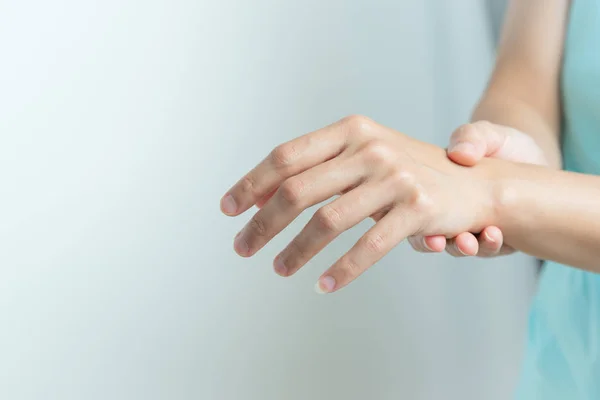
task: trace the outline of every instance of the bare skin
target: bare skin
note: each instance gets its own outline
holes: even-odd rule
[[[477,168],[467,168],[456,165],[447,158],[443,149],[414,139],[360,116],[353,116],[279,146],[262,162],[238,182],[222,200],[222,210],[229,215],[240,215],[275,190],[274,194],[254,216],[235,240],[235,249],[241,256],[251,256],[296,218],[303,210],[338,195],[344,193],[331,203],[318,210],[304,229],[276,259],[275,266],[278,273],[287,276],[293,274],[337,236],[366,218],[373,217],[377,222],[355,247],[333,267],[324,282],[329,291],[345,286],[402,240],[414,234],[442,234],[452,237],[461,232],[474,230],[479,231],[493,220],[493,188],[489,181],[474,174]],[[464,198],[448,195],[457,191],[464,193]],[[470,211],[481,210],[476,213],[463,213],[468,202]]]
[[[564,30],[569,1],[514,0],[511,4],[496,67],[489,85],[474,114],[475,123],[462,127],[454,134],[448,151],[416,140],[361,116],[353,116],[278,146],[257,166],[234,185],[221,200],[221,209],[226,215],[238,216],[255,205],[262,207],[236,237],[233,248],[243,257],[252,256],[307,208],[334,197],[334,201],[320,208],[296,238],[275,258],[274,267],[281,276],[291,276],[341,233],[369,217],[377,221],[357,243],[319,278],[316,289],[323,293],[335,292],[350,283],[404,239],[421,245],[425,239],[442,240],[457,250],[463,236],[491,255],[518,250],[537,257],[600,273],[600,248],[600,201],[600,177],[560,171],[559,133],[560,121],[559,80]],[[479,240],[469,232],[481,232]],[[487,236],[497,238],[486,244]]]
[[[513,128],[492,124],[486,121],[479,121],[474,123],[465,125],[456,130],[452,136],[448,150],[448,157],[459,165],[472,166],[485,157],[489,157],[511,161],[546,166],[550,166],[543,151],[537,144],[532,137]],[[441,252],[445,250],[451,255],[457,257],[473,256],[486,257],[494,257],[513,253],[515,249],[505,244],[502,232],[497,226],[490,226],[485,228],[478,234],[464,232],[451,239],[447,239],[443,236],[413,236],[408,239],[414,249],[420,252]]]
[[[234,248],[240,256],[251,257],[306,209],[343,193],[332,202],[320,208],[300,233],[275,259],[274,266],[279,275],[290,276],[340,234],[370,216],[377,222],[353,247],[322,275],[317,285],[320,292],[333,292],[347,285],[380,259],[399,243],[410,236],[438,236],[453,237],[463,232],[479,232],[488,225],[501,228],[508,246],[535,256],[590,270],[600,270],[597,261],[600,257],[600,203],[594,200],[600,198],[600,177],[559,171],[549,168],[486,158],[473,167],[462,167],[449,160],[444,149],[416,140],[361,116],[354,116],[276,147],[265,159],[230,189],[221,201],[222,212],[231,216],[241,215],[274,190],[274,194],[235,238]]]
[[[458,128],[451,137],[448,157],[460,165],[473,166],[484,157],[490,157],[525,163],[544,165],[557,169],[561,167],[560,140],[560,124],[561,120],[559,80],[567,18],[570,0],[548,2],[543,0],[511,0],[507,12],[495,68],[485,91],[472,117],[474,123]],[[440,252],[444,249],[453,256],[471,256],[490,257],[511,253],[515,250],[503,244],[502,232],[496,227],[487,227],[478,235],[465,232],[450,240],[440,236],[411,238],[410,242],[415,250],[425,252]],[[484,122],[496,124],[495,128]]]

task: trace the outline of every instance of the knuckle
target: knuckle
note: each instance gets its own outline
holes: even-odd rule
[[[386,248],[386,239],[380,234],[372,234],[365,238],[364,245],[368,252],[378,254],[384,252]]]
[[[471,123],[465,124],[461,126],[452,134],[451,139],[456,142],[463,141],[476,140],[480,137],[481,125],[476,125],[480,122],[476,123]]]
[[[257,216],[255,216],[250,220],[249,225],[249,227],[252,233],[257,236],[265,236],[267,233],[267,227],[264,221],[261,217]]]
[[[399,185],[403,187],[403,190],[406,190],[406,188],[411,188],[414,190],[418,190],[417,179],[415,174],[405,169],[395,168],[391,174],[391,178],[394,184],[395,185]]]
[[[399,185],[402,192],[402,196],[404,197],[404,203],[408,206],[410,210],[417,215],[424,216],[428,216],[434,211],[435,205],[433,200],[431,197],[422,186],[412,181],[408,183],[404,182],[400,185]]]
[[[342,216],[340,212],[330,205],[326,205],[317,211],[315,215],[315,220],[321,230],[327,232],[338,232],[340,228],[341,224]]]
[[[288,250],[289,252],[286,259],[286,263],[290,267],[294,267],[298,264],[302,263],[305,259],[306,252],[304,246],[303,247],[298,239],[295,239],[290,242]]]
[[[372,140],[365,144],[362,150],[364,156],[369,163],[381,164],[385,164],[392,163],[394,159],[394,152],[384,141],[380,140]]]
[[[434,208],[434,202],[431,197],[427,195],[424,191],[418,188],[413,195],[411,201],[413,209],[420,214],[430,214]]]
[[[243,192],[246,193],[254,194],[256,186],[256,184],[255,180],[252,176],[248,175],[246,175],[242,180],[240,185]]]
[[[343,125],[345,125],[350,133],[355,134],[362,134],[369,133],[375,126],[375,122],[371,119],[365,116],[361,115],[351,115],[346,117],[342,121]]]
[[[391,184],[396,192],[400,193],[404,200],[403,202],[409,206],[413,210],[422,213],[429,211],[433,205],[433,201],[426,190],[419,182],[416,174],[405,169],[395,168],[390,175]]]
[[[304,187],[304,183],[300,179],[294,178],[290,178],[283,183],[280,188],[282,198],[289,204],[294,205],[298,205],[301,200]]]
[[[288,142],[275,147],[271,154],[271,158],[273,163],[276,167],[286,167],[290,165],[296,158],[298,153],[296,146],[292,143]]]
[[[362,271],[362,269],[360,265],[356,262],[356,260],[351,257],[347,256],[342,262],[343,268],[346,272],[347,278],[350,278],[347,280],[350,280],[360,275]]]

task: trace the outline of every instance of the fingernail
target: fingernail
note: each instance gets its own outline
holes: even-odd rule
[[[274,261],[274,268],[277,273],[282,276],[286,276],[288,271],[287,268],[284,263],[281,256],[277,256]]]
[[[468,256],[468,254],[467,254],[461,250],[461,249],[455,241],[454,246],[458,252],[464,256]]]
[[[460,142],[452,146],[449,150],[449,152],[458,152],[465,153],[474,154],[476,149],[474,145],[468,142]]]
[[[227,196],[224,196],[221,202],[221,207],[223,211],[227,214],[234,214],[237,210],[237,205],[233,197],[229,194],[225,195]]]
[[[484,235],[487,241],[489,241],[491,243],[496,243],[496,240],[493,239],[488,233],[489,232],[484,232]]]
[[[247,255],[249,252],[249,247],[246,241],[243,237],[242,232],[244,231],[240,231],[236,236],[234,240],[234,248],[238,254],[243,255]]]
[[[425,249],[429,251],[433,251],[428,245],[425,238],[422,239],[422,244]]]
[[[336,283],[334,278],[330,276],[327,276],[322,278],[316,283],[315,287],[315,291],[320,294],[325,294],[331,292],[334,288]]]

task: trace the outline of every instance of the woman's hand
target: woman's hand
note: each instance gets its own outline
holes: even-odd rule
[[[464,125],[454,132],[450,140],[450,145],[447,150],[449,158],[458,164],[466,166],[473,166],[486,157],[491,157],[516,162],[548,166],[547,161],[542,150],[530,136],[515,129],[482,121]],[[503,236],[501,230],[494,226],[488,226],[478,235],[468,232],[464,232],[451,239],[447,240],[445,236],[411,237],[409,240],[414,249],[421,252],[440,252],[445,249],[450,254],[457,257],[470,256],[491,257],[513,253],[514,248],[503,244]]]
[[[288,225],[304,210],[341,193],[340,197],[318,209],[305,227],[274,260],[275,271],[283,276],[290,276],[297,271],[337,236],[368,217],[375,219],[376,223],[354,246],[320,277],[316,287],[319,292],[332,292],[345,286],[380,259],[406,237],[440,235],[451,238],[463,232],[479,232],[494,221],[493,184],[475,168],[464,168],[449,160],[443,149],[414,139],[360,116],[352,116],[317,131],[278,146],[262,162],[235,184],[221,200],[222,211],[229,216],[237,216],[255,205],[263,205],[234,239],[234,248],[238,254],[245,257],[253,255]]]

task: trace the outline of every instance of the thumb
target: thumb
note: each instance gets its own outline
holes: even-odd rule
[[[483,158],[491,155],[497,152],[504,144],[508,136],[508,132],[506,127],[492,124],[486,121],[480,121],[463,125],[453,132],[447,152],[450,159],[458,164],[466,166],[472,166],[476,164]]]

